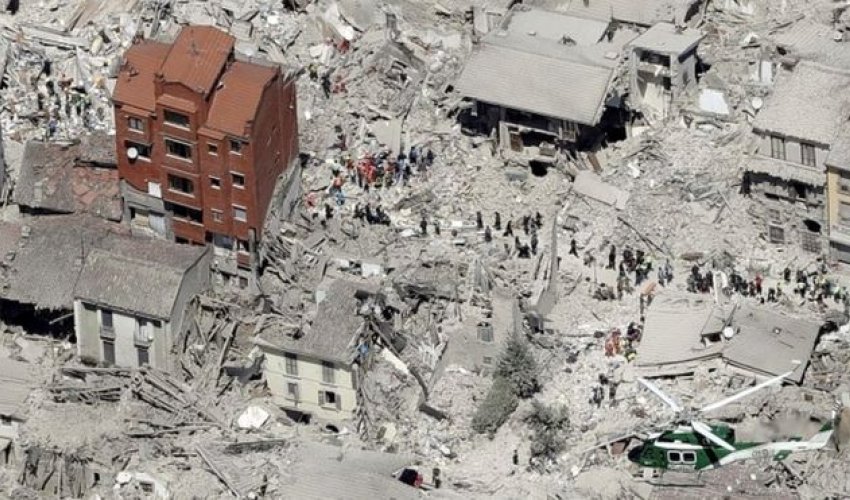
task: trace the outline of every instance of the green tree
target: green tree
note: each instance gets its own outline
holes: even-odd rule
[[[495,376],[504,378],[510,382],[516,395],[521,398],[527,398],[539,391],[538,370],[536,361],[529,349],[528,343],[519,334],[514,334],[507,342],[505,349],[500,357]]]
[[[554,405],[548,406],[535,399],[532,403],[532,410],[526,419],[533,433],[530,446],[530,451],[533,466],[542,469],[548,462],[555,462],[565,446],[566,433],[569,427],[569,419],[567,408],[562,405]]]
[[[499,428],[510,416],[517,407],[518,401],[510,382],[502,377],[496,377],[493,382],[487,395],[477,409],[472,421],[472,429],[479,433],[486,433],[493,435]]]

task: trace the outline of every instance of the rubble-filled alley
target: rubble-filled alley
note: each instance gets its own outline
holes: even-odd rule
[[[130,0],[53,0],[30,5],[11,0],[0,14],[0,498],[275,498],[298,499],[435,498],[846,498],[850,491],[850,175],[850,8],[831,0]]]

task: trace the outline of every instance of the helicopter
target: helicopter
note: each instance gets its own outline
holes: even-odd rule
[[[796,436],[786,441],[760,442],[737,441],[734,429],[727,425],[708,425],[695,419],[694,410],[687,410],[655,385],[643,378],[638,378],[639,382],[674,410],[680,423],[675,429],[650,434],[643,444],[631,450],[628,455],[629,460],[645,468],[686,472],[695,472],[717,468],[734,462],[752,458],[769,457],[775,460],[782,460],[794,452],[817,450],[826,447],[833,433],[833,421],[823,425],[817,433],[806,441]],[[706,413],[743,398],[769,386],[780,382],[793,372],[789,371],[760,383],[734,395],[696,410],[696,414]]]

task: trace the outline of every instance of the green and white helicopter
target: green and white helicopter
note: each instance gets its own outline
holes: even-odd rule
[[[686,472],[707,470],[750,458],[770,457],[780,461],[793,452],[819,450],[827,445],[833,433],[832,421],[824,426],[806,442],[800,438],[791,438],[787,441],[765,442],[748,442],[736,441],[735,430],[727,425],[708,425],[694,419],[694,410],[687,410],[655,385],[642,377],[637,380],[675,411],[680,425],[675,429],[651,434],[643,444],[628,453],[629,460],[645,468]],[[751,387],[734,395],[696,410],[696,414],[706,413],[743,398],[769,386],[780,382],[793,372],[789,371]]]

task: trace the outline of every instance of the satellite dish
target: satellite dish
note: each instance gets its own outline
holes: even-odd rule
[[[754,96],[751,102],[754,109],[757,110],[761,109],[764,103],[763,99],[760,97],[756,96],[755,98]]]
[[[129,147],[127,150],[127,155],[130,160],[135,160],[139,157],[138,150],[134,147]]]
[[[723,335],[726,339],[730,339],[734,336],[735,332],[733,327],[729,326],[727,326],[722,330]]]

